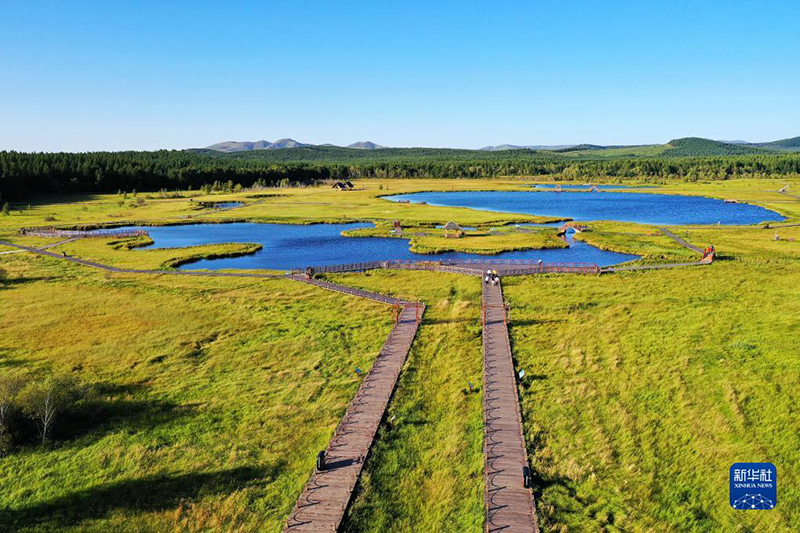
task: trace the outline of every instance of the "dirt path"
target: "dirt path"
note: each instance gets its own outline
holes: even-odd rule
[[[287,276],[276,274],[224,273],[213,272],[153,270],[120,268],[104,264],[86,260],[53,252],[38,248],[30,247],[0,241],[0,245],[16,248],[20,251],[26,251],[40,255],[62,260],[111,272],[118,273],[161,275],[195,276],[206,277],[236,277],[259,278],[286,278]]]

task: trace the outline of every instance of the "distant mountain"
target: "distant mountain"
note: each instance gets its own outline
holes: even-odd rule
[[[361,141],[363,142],[358,142],[348,145],[347,148],[358,149],[371,150],[387,148],[384,146],[378,145],[370,141]]]
[[[553,156],[560,154],[571,157],[598,157],[602,158],[617,157],[677,157],[743,155],[783,152],[800,152],[800,137],[757,143],[742,141],[721,141],[695,137],[687,137],[673,140],[666,144],[644,145],[602,145],[588,144],[550,145],[516,145],[506,144],[484,147],[478,150],[462,150],[466,152],[496,152],[514,150],[527,150],[543,152],[550,152]],[[381,150],[381,156],[387,156],[393,149],[382,146],[370,141],[361,141],[342,147],[328,143],[318,145],[303,143],[287,138],[272,142],[264,140],[239,142],[235,141],[222,142],[210,146],[202,150],[229,153],[280,150],[284,149],[343,150],[371,151]],[[417,151],[442,153],[449,149],[418,148]],[[304,153],[309,150],[299,150]]]
[[[478,149],[481,151],[493,151],[516,150],[522,149],[539,150],[549,150],[551,151],[567,149],[577,145],[521,145],[501,144],[503,145],[492,146],[488,146]]]
[[[264,140],[256,141],[231,141],[221,142],[207,147],[204,149],[228,153],[240,152],[258,150],[273,150],[293,148],[306,148],[318,146],[327,147],[339,147],[329,143],[318,145],[303,143],[287,138],[272,142]],[[387,148],[369,141],[364,141],[351,144],[346,148],[370,150]]]
[[[312,146],[312,145],[301,143],[291,139],[280,139],[274,142],[263,140],[253,142],[249,141],[240,142],[234,141],[221,142],[207,147],[206,149],[214,150],[224,152],[237,152],[253,150],[272,150],[290,148],[299,148]]]
[[[779,150],[800,151],[800,136],[792,138],[769,142],[763,143],[756,143],[752,145],[769,149]]]
[[[796,137],[792,138],[766,142],[753,142],[738,140],[729,141],[725,140],[720,140],[721,143],[739,145],[773,150],[790,151],[800,151],[800,137]]]

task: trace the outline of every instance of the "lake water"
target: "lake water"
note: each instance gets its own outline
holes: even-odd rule
[[[777,213],[759,206],[744,204],[727,204],[722,200],[703,197],[675,195],[661,195],[649,193],[597,192],[558,192],[490,191],[482,192],[470,191],[466,192],[426,192],[390,196],[384,198],[391,201],[425,202],[430,205],[471,208],[490,211],[570,218],[577,221],[610,220],[662,225],[700,225],[721,223],[727,225],[748,225],[768,221],[779,221],[785,218]]]
[[[598,185],[590,184],[560,184],[560,186],[563,190],[586,190],[596,186],[600,190],[611,190],[634,189],[643,189],[654,188],[654,186],[637,186],[619,185],[597,184]],[[542,189],[553,189],[558,188],[559,184],[535,184],[531,187]]]
[[[341,232],[346,230],[373,226],[365,223],[297,225],[243,223],[203,224],[155,227],[135,227],[147,230],[155,243],[148,248],[170,248],[219,243],[260,243],[264,248],[252,255],[199,261],[180,267],[184,269],[270,269],[281,270],[333,264],[398,259],[434,260],[443,259],[477,259],[481,258],[522,259],[547,262],[587,262],[605,266],[635,259],[633,255],[604,251],[584,243],[570,239],[571,248],[507,252],[490,256],[475,254],[450,252],[432,255],[428,254],[417,254],[410,252],[408,240],[399,238],[357,237],[342,237]]]

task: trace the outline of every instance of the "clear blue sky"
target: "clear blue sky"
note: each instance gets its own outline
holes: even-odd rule
[[[4,2],[0,15],[0,150],[75,151],[201,147],[220,141],[290,138],[305,142],[346,144],[364,139],[391,146],[438,146],[476,148],[489,144],[654,143],[685,136],[761,141],[800,136],[800,2],[659,1],[397,2],[260,2],[36,1]]]

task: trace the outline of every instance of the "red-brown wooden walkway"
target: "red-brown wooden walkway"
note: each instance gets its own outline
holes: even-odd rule
[[[484,370],[484,404],[485,510],[486,514],[485,532],[539,532],[532,490],[524,486],[523,469],[528,467],[527,453],[523,432],[515,375],[506,323],[506,312],[501,286],[483,283],[483,305],[485,321],[483,332]]]
[[[372,368],[363,381],[334,434],[326,450],[326,467],[322,470],[315,470],[297,501],[284,529],[285,532],[309,531],[324,531],[335,532],[342,521],[364,463],[393,392],[397,380],[417,331],[424,304],[409,302],[362,290],[297,276],[294,278],[330,290],[387,303],[398,304],[403,306],[398,321],[392,330]]]

